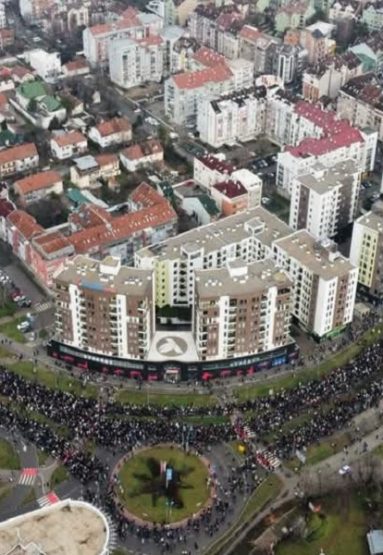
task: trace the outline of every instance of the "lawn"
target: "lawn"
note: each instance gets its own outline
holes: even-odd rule
[[[383,324],[367,331],[362,337],[358,343],[353,343],[326,360],[316,367],[297,371],[294,375],[290,374],[281,378],[267,381],[253,386],[239,387],[234,390],[234,393],[239,400],[243,401],[257,397],[268,396],[271,389],[275,392],[285,389],[290,389],[302,382],[321,377],[329,373],[336,368],[341,367],[354,358],[368,345],[376,341],[383,333]]]
[[[60,464],[53,472],[50,481],[50,485],[52,490],[58,485],[65,481],[69,478],[69,474],[65,467],[61,465]]]
[[[163,406],[170,406],[174,405],[181,406],[191,406],[200,407],[211,406],[217,404],[217,400],[213,395],[192,393],[188,394],[177,394],[176,392],[173,394],[166,394],[151,392],[151,390],[144,389],[140,391],[124,389],[118,392],[116,396],[117,401],[123,404],[157,404]]]
[[[25,335],[17,329],[17,325],[23,321],[23,318],[17,318],[1,325],[0,326],[0,334],[4,335],[10,339],[15,341],[19,343],[25,343],[26,339]]]
[[[0,307],[0,318],[8,317],[9,316],[13,316],[16,312],[18,308],[16,304],[10,301],[8,301],[5,305]]]
[[[38,463],[39,467],[44,466],[49,458],[50,455],[44,451],[43,451],[39,449],[37,451]]]
[[[5,469],[16,470],[20,469],[20,462],[17,453],[12,444],[4,439],[0,438],[0,469]]]
[[[276,548],[275,555],[319,555],[321,548],[326,555],[368,555],[368,550],[366,536],[368,529],[367,517],[364,511],[361,499],[356,494],[346,493],[334,497],[330,497],[321,502],[323,518],[316,514],[308,515],[307,534],[305,539],[289,539],[282,542]]]
[[[9,483],[0,481],[0,503],[8,496],[11,491],[12,487]]]
[[[20,361],[14,364],[8,365],[9,370],[29,380],[37,381],[41,384],[49,388],[73,393],[77,395],[81,395],[95,398],[97,395],[97,387],[89,384],[84,387],[80,381],[67,375],[66,373],[58,372],[39,366],[35,366],[31,361]]]
[[[314,465],[319,463],[342,450],[345,446],[350,445],[352,439],[349,433],[345,432],[343,433],[339,433],[329,437],[318,443],[313,444],[309,446],[305,454],[306,456],[306,465]],[[298,469],[303,465],[296,457],[286,462],[286,466],[292,470]]]
[[[127,509],[139,517],[152,522],[166,523],[179,521],[197,512],[208,501],[210,492],[207,486],[208,470],[199,457],[187,453],[178,448],[164,447],[165,446],[146,449],[134,456],[125,463],[119,474],[120,485],[117,489],[120,499]],[[174,469],[173,477],[166,490],[165,473],[161,473],[160,468],[161,460]]]

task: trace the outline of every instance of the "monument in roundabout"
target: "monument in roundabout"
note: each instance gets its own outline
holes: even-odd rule
[[[123,457],[116,466],[113,473],[114,492],[118,502],[121,512],[138,523],[150,526],[166,524],[175,527],[184,525],[187,520],[205,510],[210,506],[213,500],[215,487],[215,478],[210,463],[205,457],[186,451],[177,445],[169,444],[163,444],[155,446],[142,448]]]

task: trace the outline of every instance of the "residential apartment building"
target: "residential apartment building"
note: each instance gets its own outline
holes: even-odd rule
[[[119,258],[110,256],[99,261],[83,256],[77,256],[66,264],[54,279],[55,311],[55,339],[65,344],[94,353],[125,358],[143,360],[147,355],[154,331],[155,317],[153,300],[154,296],[153,272],[122,266]]]
[[[257,74],[272,74],[274,70],[276,53],[277,49],[280,45],[281,41],[275,37],[266,34],[254,27],[249,25],[244,25],[238,34],[239,38],[239,55],[244,58],[250,61],[254,64],[254,72]]]
[[[275,15],[275,28],[278,33],[282,33],[290,28],[303,28],[307,20],[313,16],[315,12],[315,8],[311,2],[302,0],[303,1],[296,1],[283,3],[278,9]]]
[[[115,145],[123,144],[132,141],[132,127],[129,121],[123,117],[116,117],[110,120],[103,121],[90,129],[88,133],[89,139],[95,143],[101,148],[106,148]]]
[[[154,269],[156,284],[156,305],[160,307],[167,305],[193,306],[195,294],[195,271],[225,267],[227,263],[239,258],[248,264],[272,256],[272,244],[276,239],[290,234],[292,230],[285,223],[262,207],[258,206],[249,210],[243,211],[236,214],[171,238],[160,244],[140,250],[135,253],[135,267],[146,269]]]
[[[377,32],[381,32],[383,27],[383,4],[382,0],[378,0],[375,2],[369,2],[364,6],[361,17],[361,21],[366,24],[370,32],[376,31]]]
[[[139,144],[135,144],[121,151],[119,154],[120,161],[126,170],[133,172],[141,168],[155,164],[162,164],[164,156],[164,151],[160,141],[154,139],[150,139]]]
[[[262,86],[241,90],[216,98],[202,97],[198,103],[197,126],[201,140],[215,148],[219,148],[225,145],[232,145],[238,142],[246,142],[254,139],[263,133],[265,129],[267,101],[266,96],[266,87]]]
[[[59,196],[63,191],[63,184],[61,175],[56,170],[50,170],[42,172],[36,173],[22,179],[14,182],[13,185],[14,192],[18,195],[19,202],[24,205],[37,201],[53,193]]]
[[[205,45],[230,59],[234,59],[239,57],[239,40],[238,33],[242,26],[244,15],[236,5],[230,5],[217,7],[213,4],[204,5],[200,3],[189,17],[188,26],[191,37],[195,38],[199,44]]]
[[[41,21],[46,13],[53,7],[54,0],[19,0],[18,4],[19,4],[20,13],[23,19],[30,24],[35,24]]]
[[[273,245],[274,251],[274,258],[277,264],[286,271],[294,285],[294,291],[292,307],[292,315],[296,320],[307,332],[320,339],[336,334],[352,321],[354,308],[358,275],[358,268],[340,254],[336,249],[336,245],[330,241],[320,242],[316,239],[306,230],[300,230],[286,237],[276,240]]]
[[[164,65],[163,54],[164,56],[163,41],[159,35],[151,35],[141,39],[128,38],[115,40],[109,42],[109,69],[111,81],[123,88],[127,89],[141,85],[147,82],[160,82],[163,76]]]
[[[100,186],[100,180],[107,182],[111,179],[117,177],[121,172],[119,165],[119,159],[117,155],[112,153],[108,154],[101,154],[93,156],[88,155],[73,159],[73,164],[70,169],[70,181],[80,189],[97,188]]]
[[[0,151],[0,178],[4,178],[18,173],[22,173],[37,168],[39,164],[39,156],[36,147],[34,143],[26,143],[16,146],[10,147]]]
[[[332,35],[335,30],[335,25],[320,21],[318,21],[313,24],[300,31],[300,44],[307,52],[308,62],[315,65],[322,62],[326,57],[335,53],[336,42],[332,39]]]
[[[308,173],[294,178],[292,185],[289,224],[294,230],[305,229],[317,239],[322,240],[333,236],[353,221],[357,213],[361,173],[358,166],[352,159],[337,163],[332,167],[327,167],[319,163],[315,164],[310,168]]]
[[[70,131],[54,135],[51,139],[50,144],[52,155],[59,160],[62,160],[83,154],[87,151],[88,147],[87,138],[83,134],[78,131]]]
[[[173,121],[179,125],[195,125],[197,114],[197,108],[199,99],[207,95],[219,96],[221,94],[233,91],[232,73],[226,64],[221,64],[211,68],[207,68],[200,70],[175,74],[168,78],[165,83],[164,100],[165,114]]]
[[[193,311],[193,328],[198,355],[201,360],[217,360],[266,352],[291,343],[290,330],[291,307],[293,295],[293,286],[286,273],[277,268],[271,260],[267,260],[248,264],[240,260],[236,260],[221,268],[215,269],[195,270],[195,301]]]
[[[120,19],[112,23],[99,24],[91,27],[86,27],[83,32],[83,46],[84,54],[91,65],[104,64],[108,62],[108,55],[109,43],[114,40],[130,38],[137,40],[141,40],[152,35],[158,35],[163,25],[163,20],[157,15],[150,13],[139,12],[130,6],[122,15]]]
[[[276,176],[277,186],[287,194],[291,195],[292,182],[294,178],[307,172],[310,167],[318,162],[328,167],[332,167],[335,163],[349,159],[353,159],[359,166],[362,172],[372,171],[375,160],[377,141],[377,133],[368,128],[361,130],[353,127],[345,120],[339,120],[334,112],[322,110],[319,106],[313,105],[306,102],[297,102],[294,107],[295,119],[296,141],[291,143],[296,146],[286,146],[284,151],[278,154],[277,163],[277,172]],[[316,129],[316,134],[312,132]]]
[[[352,79],[363,74],[363,65],[359,58],[351,52],[346,52],[345,54],[326,59],[322,62],[314,66],[310,66],[304,70],[302,80],[302,88],[303,96],[307,101],[315,102],[324,96],[333,99],[337,97],[341,88]]]
[[[339,117],[348,119],[354,125],[360,127],[369,127],[378,132],[378,139],[383,141],[383,95],[379,79],[371,72],[352,79],[340,89],[337,101],[337,113]]]
[[[203,186],[207,189],[209,189],[216,183],[220,181],[224,181],[229,178],[232,173],[235,169],[234,165],[218,155],[213,155],[207,154],[199,157],[194,157],[193,166],[193,178],[195,182]]]
[[[372,210],[358,218],[354,223],[350,253],[350,261],[359,268],[358,282],[367,293],[376,299],[381,303],[383,296],[383,212],[380,206],[377,210],[374,205]]]

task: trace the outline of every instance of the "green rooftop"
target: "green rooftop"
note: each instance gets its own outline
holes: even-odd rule
[[[20,85],[16,90],[20,94],[26,98],[30,100],[45,96],[47,92],[44,84],[40,81],[30,81]]]
[[[82,204],[89,204],[89,200],[85,197],[79,189],[75,188],[69,188],[66,192],[67,197],[71,202],[77,206],[81,205]]]
[[[220,212],[215,202],[211,197],[206,194],[198,194],[197,197],[200,201],[203,206],[210,216],[216,216],[220,214]]]
[[[53,112],[58,110],[62,107],[60,102],[54,97],[49,95],[45,95],[43,99],[41,99],[40,104],[43,107],[49,112]]]

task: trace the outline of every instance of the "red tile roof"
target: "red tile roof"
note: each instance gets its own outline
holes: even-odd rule
[[[22,195],[27,194],[31,192],[50,187],[58,183],[62,182],[62,177],[58,172],[53,170],[41,172],[29,176],[15,182],[14,185]]]
[[[194,53],[193,58],[198,62],[206,67],[214,67],[218,64],[226,64],[226,60],[224,56],[209,48],[202,46]]]
[[[238,181],[229,180],[227,181],[221,182],[214,185],[213,188],[217,189],[220,192],[227,197],[231,199],[247,194],[246,188]]]
[[[87,61],[83,58],[81,58],[74,60],[70,61],[63,65],[63,66],[68,72],[75,71],[81,69],[89,69],[89,65]]]
[[[165,198],[163,202],[148,208],[135,212],[114,217],[108,225],[104,224],[79,231],[70,236],[69,239],[78,254],[85,254],[92,250],[101,248],[123,240],[136,233],[143,231],[147,228],[156,227],[177,219],[176,213]]]
[[[73,248],[71,242],[61,232],[57,231],[49,231],[48,231],[37,237],[33,238],[33,244],[37,246],[39,250],[48,255],[54,253],[56,253],[64,249],[69,248]]]
[[[44,231],[43,227],[38,224],[34,217],[22,210],[15,210],[11,212],[7,218],[7,221],[17,228],[23,237],[28,240],[38,233]]]
[[[209,154],[198,157],[198,160],[211,170],[215,170],[221,173],[225,173],[229,175],[236,169],[234,165],[224,160],[220,160],[214,156]]]
[[[77,131],[71,131],[65,133],[54,135],[51,140],[55,142],[59,147],[63,147],[71,145],[75,145],[80,143],[87,142],[86,138],[81,132]]]
[[[219,64],[215,66],[192,72],[184,72],[172,76],[173,81],[179,89],[192,89],[199,88],[210,82],[221,82],[231,78],[232,74],[228,67],[224,64]]]
[[[137,16],[131,16],[129,17],[125,17],[118,21],[113,23],[101,24],[90,27],[89,29],[92,35],[95,36],[107,34],[134,27],[142,25]]]
[[[148,183],[142,182],[139,186],[135,188],[133,192],[131,193],[130,198],[133,202],[141,206],[142,208],[147,207],[151,207],[158,204],[163,203],[164,197],[157,192],[154,188],[147,184]]]
[[[240,37],[246,40],[255,42],[258,38],[262,36],[262,32],[260,31],[255,27],[248,25],[244,25],[239,33]]]
[[[38,152],[34,143],[25,143],[20,145],[19,145],[5,149],[0,152],[0,167],[4,164],[18,160],[22,160],[26,158],[31,157],[38,156]]]
[[[148,35],[148,36],[142,39],[136,40],[137,43],[143,46],[160,45],[163,43],[163,39],[160,36],[156,35]]]
[[[4,198],[0,198],[0,216],[2,217],[6,217],[12,212],[15,210],[15,205],[10,201]]]
[[[8,105],[8,100],[7,96],[3,93],[0,93],[0,107],[4,107],[7,103]]]
[[[158,140],[152,139],[147,141],[140,144],[135,144],[125,149],[121,153],[121,155],[130,160],[138,160],[144,158],[153,154],[163,153],[163,149],[161,144]]]
[[[117,154],[107,153],[106,154],[102,154],[96,155],[94,157],[97,162],[100,166],[104,166],[114,164],[119,164],[119,160]]]
[[[108,121],[104,121],[97,125],[96,128],[102,137],[108,136],[117,133],[131,131],[131,125],[129,121],[125,118],[114,118]]]
[[[363,142],[363,138],[359,130],[351,126],[348,120],[338,119],[335,112],[323,110],[320,106],[303,101],[299,101],[294,108],[296,113],[312,122],[321,129],[323,134],[321,138],[305,138],[296,146],[287,146],[285,150],[297,157],[314,156],[319,156],[337,149],[349,146],[357,142]]]

